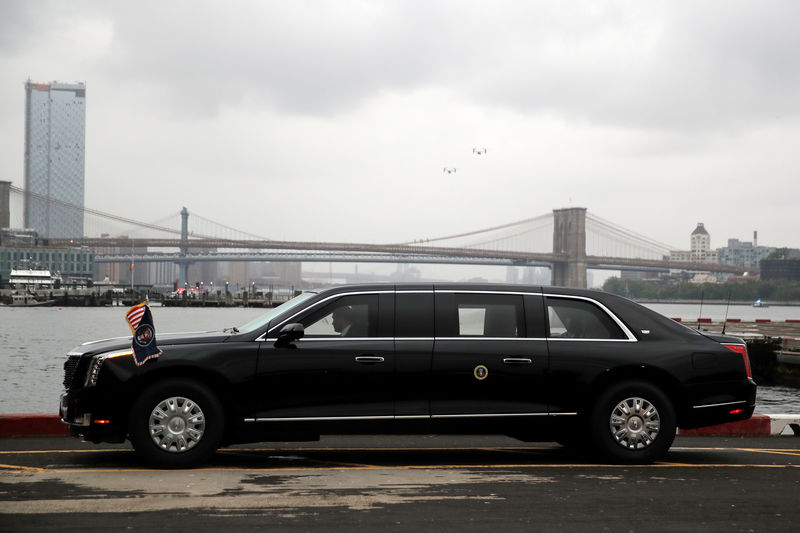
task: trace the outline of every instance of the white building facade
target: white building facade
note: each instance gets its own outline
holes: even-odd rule
[[[710,235],[704,226],[704,223],[700,222],[690,236],[690,251],[671,251],[669,258],[672,261],[711,263],[718,263],[718,255],[717,251],[711,249],[711,242]]]

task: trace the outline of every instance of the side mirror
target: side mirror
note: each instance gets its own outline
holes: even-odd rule
[[[283,347],[292,345],[293,342],[303,337],[304,335],[304,326],[299,323],[290,323],[283,327],[280,331],[277,339],[274,345],[277,347]]]

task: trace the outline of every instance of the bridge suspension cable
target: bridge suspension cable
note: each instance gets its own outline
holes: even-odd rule
[[[428,239],[419,240],[400,243],[402,245],[421,245],[448,240],[452,240],[476,235],[485,234],[513,227],[529,224],[540,221],[552,220],[552,214],[547,214],[501,225],[463,233]],[[526,233],[528,230],[524,230],[518,234]],[[477,246],[475,243],[471,246]],[[485,243],[490,241],[482,241]]]
[[[121,222],[133,226],[142,227],[172,234],[180,235],[180,230],[154,224],[147,223],[85,207],[80,206],[44,195],[19,188],[15,186],[10,186],[11,191],[17,193],[48,202],[52,204],[103,218]]]
[[[591,252],[587,249],[587,253],[591,255],[602,255],[622,257],[637,253],[659,258],[669,254],[675,247],[650,239],[642,235],[616,225],[591,213],[586,214],[587,248],[591,240],[595,239],[592,243],[598,250]],[[613,252],[608,249],[609,245],[616,248]]]
[[[266,237],[246,232],[209,219],[196,214],[191,214],[192,219],[200,221],[211,225],[215,228],[220,228],[228,231],[229,236],[234,236],[238,240],[254,240],[267,241],[272,240]],[[247,238],[243,239],[238,237],[243,236]]]

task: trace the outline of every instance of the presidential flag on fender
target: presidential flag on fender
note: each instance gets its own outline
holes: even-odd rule
[[[151,312],[148,304],[145,302],[130,308],[126,314],[126,320],[131,328],[133,334],[132,345],[134,361],[138,367],[150,359],[154,359],[161,355],[162,351],[157,346],[154,326]]]

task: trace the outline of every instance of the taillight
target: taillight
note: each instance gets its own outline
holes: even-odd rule
[[[748,378],[752,378],[752,376],[750,364],[746,346],[745,344],[724,344],[725,347],[733,351],[742,355],[744,361],[746,372]]]

